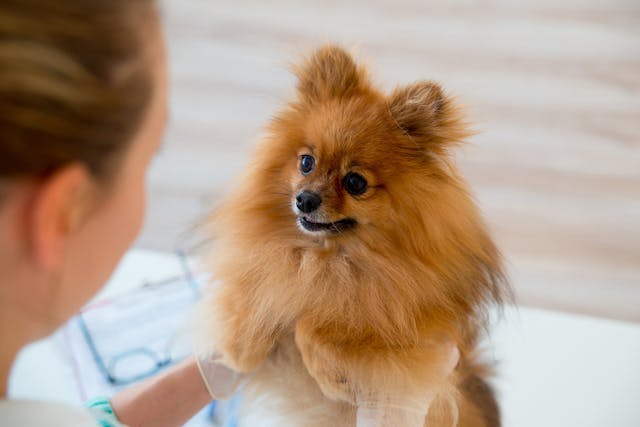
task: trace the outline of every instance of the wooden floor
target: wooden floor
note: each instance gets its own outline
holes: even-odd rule
[[[386,88],[424,78],[438,80],[467,105],[478,134],[459,154],[459,163],[469,180],[508,260],[517,298],[521,304],[570,310],[640,322],[640,3],[636,0],[572,0],[478,1],[366,0],[354,1],[318,0],[169,0],[164,9],[171,57],[172,117],[165,148],[151,171],[148,221],[138,246],[167,249],[183,246],[189,229],[216,201],[246,164],[249,152],[271,114],[292,91],[293,79],[285,65],[322,42],[340,42],[370,64],[378,82]]]

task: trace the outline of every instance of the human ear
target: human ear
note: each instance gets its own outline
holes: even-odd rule
[[[70,238],[79,230],[89,211],[91,203],[91,190],[93,181],[86,167],[79,163],[75,163],[60,168],[42,180],[36,188],[30,205],[27,209],[26,227],[30,253],[35,263],[41,268],[48,271],[56,270],[62,264]]]

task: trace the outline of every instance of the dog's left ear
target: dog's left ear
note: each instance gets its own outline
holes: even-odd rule
[[[406,134],[415,139],[426,143],[433,148],[441,147],[448,142],[459,142],[469,135],[459,109],[451,99],[447,97],[442,89],[437,83],[429,81],[421,81],[414,84],[396,89],[391,95],[388,102],[389,111],[395,122]]]
[[[306,62],[299,66],[294,66],[293,70],[299,79],[297,87],[299,95],[306,101],[317,102],[351,95],[363,88],[366,78],[364,70],[359,68],[349,53],[337,45],[327,45],[318,49],[310,56]]]

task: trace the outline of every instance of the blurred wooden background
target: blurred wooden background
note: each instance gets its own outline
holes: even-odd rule
[[[168,250],[184,245],[188,230],[218,199],[246,163],[251,148],[271,114],[291,94],[294,82],[285,65],[323,42],[340,42],[369,64],[377,81],[385,88],[425,78],[438,80],[467,105],[478,134],[459,154],[459,164],[467,176],[506,256],[519,303],[640,321],[640,3],[636,0],[527,0],[523,1],[319,0],[166,0],[164,10],[170,54],[172,116],[165,148],[151,170],[148,220],[138,246]]]

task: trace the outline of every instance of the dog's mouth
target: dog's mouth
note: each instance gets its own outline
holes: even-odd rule
[[[323,231],[331,233],[339,233],[355,227],[357,223],[354,219],[350,218],[345,218],[341,220],[334,222],[330,222],[326,223],[322,222],[315,222],[311,220],[304,216],[299,216],[297,221],[300,226],[304,229],[311,232],[318,232]]]

